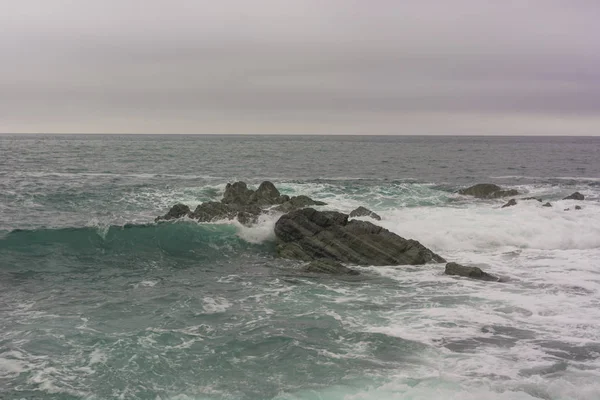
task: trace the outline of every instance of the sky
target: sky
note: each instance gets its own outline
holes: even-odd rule
[[[600,0],[436,0],[401,1],[383,0],[221,0],[217,2],[184,0],[0,0],[0,133],[148,133],[245,134],[502,135],[600,135]]]

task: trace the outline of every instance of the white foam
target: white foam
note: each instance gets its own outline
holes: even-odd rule
[[[231,303],[225,298],[221,297],[215,297],[215,298],[207,296],[203,298],[203,308],[205,312],[209,314],[218,313],[224,312],[231,307]]]

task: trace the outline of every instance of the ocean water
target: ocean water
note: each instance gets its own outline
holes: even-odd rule
[[[154,136],[20,136],[0,135],[0,399],[335,399],[600,400],[600,138],[554,137],[464,137]],[[416,239],[449,260],[477,266],[507,279],[506,283],[482,282],[443,275],[443,265],[362,267],[360,277],[336,277],[303,273],[299,264],[274,258],[274,217],[265,217],[253,228],[229,222],[205,224],[184,221],[156,224],[152,220],[178,201],[194,207],[203,201],[220,199],[226,183],[242,179],[253,186],[268,178],[287,194],[305,194],[328,203],[324,208],[348,212],[361,204],[382,215],[381,225],[404,237]],[[476,200],[455,194],[457,189],[479,182],[497,183],[553,203],[548,209],[536,201],[522,201],[516,206],[501,210],[502,200]],[[560,200],[576,190],[587,196],[583,202]]]

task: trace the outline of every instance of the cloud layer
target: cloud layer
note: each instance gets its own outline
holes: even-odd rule
[[[583,0],[561,1],[552,0],[485,2],[474,0],[432,1],[276,0],[202,2],[194,1],[136,1],[0,0],[0,132],[135,133],[308,133],[331,134],[527,134],[600,135],[600,117],[600,2]]]

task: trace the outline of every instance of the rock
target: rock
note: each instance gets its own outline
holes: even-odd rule
[[[571,208],[568,208],[564,209],[564,211],[569,211],[570,209]]]
[[[476,279],[488,281],[500,281],[499,278],[485,272],[478,267],[474,267],[464,266],[454,262],[446,263],[445,274],[450,275],[456,275]]]
[[[444,262],[444,259],[414,240],[407,240],[383,228],[369,222],[357,220],[348,221],[349,215],[331,211],[320,211],[310,208],[305,208],[283,215],[275,225],[275,233],[277,240],[277,250],[280,257],[310,261],[324,258],[341,262],[359,265],[410,265],[423,264],[429,262]]]
[[[503,190],[500,186],[493,184],[477,184],[468,188],[459,190],[458,193],[464,195],[468,195],[473,196],[477,198],[498,198],[505,197],[514,196],[519,194],[517,190],[512,189],[508,190]]]
[[[535,200],[539,202],[542,202],[542,199],[534,197],[526,197],[528,198],[523,198],[520,200]]]
[[[574,193],[564,198],[563,200],[584,200],[585,198],[586,197],[582,194],[578,192],[574,192]]]
[[[222,203],[227,204],[232,204],[243,205],[248,204],[251,196],[255,192],[247,188],[247,183],[239,181],[232,184],[228,183],[225,190],[223,199],[221,201]]]
[[[358,217],[365,216],[370,217],[376,220],[381,220],[381,217],[377,214],[366,208],[362,206],[361,206],[350,212],[349,216],[352,217]]]
[[[581,206],[577,205],[575,206],[575,210],[580,210],[583,208]]]
[[[206,202],[199,205],[190,216],[190,217],[199,221],[200,222],[209,222],[226,219],[232,219],[236,217],[239,211],[236,207],[218,202]]]
[[[335,261],[326,259],[321,259],[310,262],[304,269],[308,272],[323,273],[339,275],[358,275],[361,274],[357,271],[349,268]]]
[[[506,204],[505,204],[500,208],[504,208],[517,205],[517,201],[514,199],[509,200]]]
[[[284,202],[280,205],[274,208],[275,211],[289,212],[310,206],[319,206],[326,205],[326,203],[319,201],[314,200],[307,196],[303,195],[298,195],[300,196],[295,196]]]
[[[179,203],[171,207],[171,208],[164,216],[160,216],[155,219],[155,221],[164,220],[168,220],[180,218],[190,214],[190,209],[187,205],[180,203]]]
[[[545,207],[552,207],[552,204],[550,202],[547,202],[541,206]]]
[[[248,203],[263,206],[268,206],[276,204],[280,204],[284,202],[289,200],[289,196],[285,195],[282,196],[278,190],[271,181],[265,181],[260,184],[258,189],[250,195]]]

